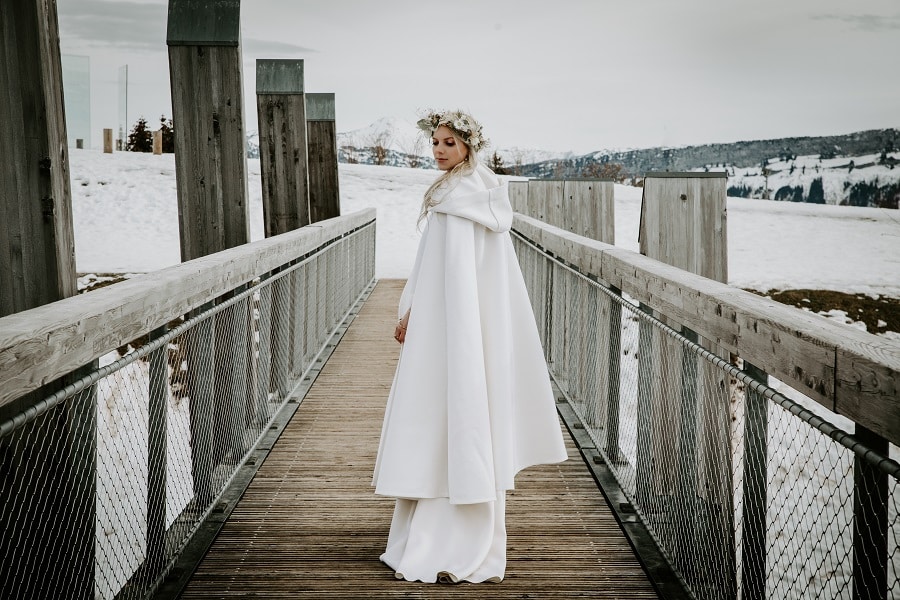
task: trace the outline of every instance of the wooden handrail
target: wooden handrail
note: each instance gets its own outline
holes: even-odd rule
[[[115,285],[0,318],[0,407],[96,359],[107,352],[139,337],[253,279],[312,251],[331,240],[374,220],[376,211],[370,208],[344,216],[326,220],[280,235],[237,247],[127,280]]]
[[[631,251],[576,235],[517,213],[512,227],[520,234],[585,274],[599,279],[703,336],[812,398],[833,412],[841,414],[900,446],[900,348],[897,344],[869,333],[835,323],[819,315],[800,310],[731,286],[684,271]]]

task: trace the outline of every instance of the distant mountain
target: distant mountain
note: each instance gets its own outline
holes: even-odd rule
[[[900,129],[866,130],[846,135],[768,139],[679,147],[661,147],[625,150],[601,150],[577,156],[570,152],[552,152],[536,149],[488,147],[484,153],[486,160],[496,151],[508,173],[536,178],[576,177],[598,172],[600,168],[609,163],[620,165],[626,178],[635,182],[651,171],[727,171],[729,194],[733,196],[895,208],[900,206]],[[340,162],[424,168],[435,168],[428,141],[412,121],[395,117],[385,117],[366,127],[336,134]],[[258,135],[251,131],[248,135],[248,157],[258,157]]]
[[[411,166],[421,168],[435,168],[430,146],[428,139],[413,121],[395,117],[385,117],[364,128],[337,133],[340,161],[364,164],[378,164],[378,158],[373,149],[380,146],[386,150],[382,164],[394,166]],[[522,165],[558,159],[568,159],[574,155],[570,152],[553,152],[536,149],[514,147],[508,148],[497,148],[489,145],[483,152],[486,160],[496,151],[505,165]]]
[[[900,162],[900,132],[896,128],[864,131],[845,135],[771,139],[681,147],[663,147],[611,152],[601,151],[571,158],[547,160],[523,165],[516,170],[517,174],[538,178],[575,177],[596,171],[605,164],[620,164],[629,179],[640,179],[649,171],[725,171],[729,176],[729,195],[759,198],[785,199],[797,201],[897,208],[900,203],[900,168],[895,168]]]
[[[578,176],[591,164],[612,162],[622,164],[626,171],[633,176],[641,176],[650,171],[686,171],[714,166],[752,167],[761,165],[765,160],[792,156],[819,155],[826,159],[838,156],[855,156],[900,150],[900,132],[896,129],[862,131],[846,135],[771,139],[680,147],[658,147],[621,151],[600,151],[565,159],[554,159],[523,165],[520,174],[531,177]]]

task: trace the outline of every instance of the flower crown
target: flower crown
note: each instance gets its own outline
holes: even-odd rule
[[[472,116],[460,111],[451,111],[439,112],[429,111],[424,117],[417,122],[417,126],[429,135],[433,135],[434,131],[442,125],[448,127],[476,152],[480,151],[489,141],[482,136],[482,127]]]

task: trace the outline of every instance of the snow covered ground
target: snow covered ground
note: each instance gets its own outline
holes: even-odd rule
[[[811,288],[900,297],[900,211],[881,209],[728,198],[729,282],[736,286],[758,290]],[[72,150],[70,163],[72,183],[77,271],[81,272],[147,272],[180,262],[174,156],[127,153],[104,154],[89,150]],[[340,164],[341,209],[346,213],[375,206],[378,220],[376,277],[382,278],[405,278],[411,268],[419,235],[416,226],[422,194],[437,175],[436,171],[395,167]],[[636,251],[641,195],[641,188],[616,185],[616,245]],[[248,160],[251,240],[263,238],[262,208],[259,160]]]

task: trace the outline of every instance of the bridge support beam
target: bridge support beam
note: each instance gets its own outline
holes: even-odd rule
[[[888,510],[889,495],[888,482],[889,475],[857,456],[854,465],[853,569],[853,600],[886,600],[888,596],[888,539],[889,533]],[[857,423],[854,436],[864,445],[886,457],[889,453],[889,441]]]
[[[742,598],[749,600],[765,600],[766,558],[766,513],[767,509],[768,401],[762,394],[748,387],[745,393],[744,441],[743,504],[742,540],[743,548],[742,571]],[[743,370],[755,380],[768,385],[768,375],[761,369],[745,361]]]
[[[0,3],[0,88],[5,96],[0,104],[0,228],[0,316],[10,315],[72,296],[77,293],[67,143],[56,5],[55,1],[23,0]],[[96,495],[96,395],[89,388],[73,401],[49,412],[32,425],[0,440],[0,511],[0,561],[4,574],[0,590],[1,597],[46,597],[63,593],[72,598],[94,598],[94,554]],[[0,409],[1,423],[62,388],[72,378],[64,377],[16,400]],[[18,440],[27,436],[28,448]]]
[[[692,371],[691,360],[686,359],[680,373],[681,385],[672,392],[681,395],[679,413],[671,417],[680,421],[679,439],[697,441],[681,444],[677,488],[682,505],[696,506],[696,514],[668,514],[672,520],[685,521],[676,526],[684,535],[679,540],[684,556],[691,557],[696,568],[696,584],[726,590],[726,597],[736,597],[736,560],[734,536],[729,389],[724,374],[702,361]],[[727,282],[726,178],[724,173],[665,173],[646,173],[640,218],[639,243],[642,254],[678,268],[721,282]],[[668,448],[672,446],[663,427],[661,435],[650,431],[646,449],[638,448],[639,456],[646,455],[654,469],[669,462]],[[701,338],[695,338],[698,344],[727,359],[729,355],[715,344]],[[682,324],[660,317],[670,328],[680,329]],[[656,476],[638,465],[638,476]],[[685,547],[692,539],[701,541],[694,549]],[[649,489],[649,483],[638,480],[638,489]],[[667,410],[668,404],[665,400],[653,410]],[[640,351],[642,364],[650,355]],[[707,404],[697,404],[698,398],[707,398]],[[648,369],[641,364],[640,373]],[[661,376],[672,369],[663,369]]]
[[[317,222],[340,215],[340,201],[338,179],[338,158],[335,119],[335,98],[333,93],[306,93],[306,115],[308,131],[308,153],[310,222]]]
[[[261,59],[256,61],[256,86],[258,117],[260,162],[265,235],[269,237],[299,228],[309,223],[309,187],[308,183],[306,111],[304,91],[304,60]]]
[[[247,243],[249,239],[246,145],[243,106],[243,86],[240,38],[240,0],[169,0],[167,37],[172,95],[173,120],[179,125],[175,130],[175,154],[181,252],[182,261],[187,261]],[[239,304],[213,318],[207,339],[190,340],[187,354],[194,359],[187,367],[196,372],[195,383],[189,391],[191,415],[193,472],[197,483],[195,502],[209,502],[207,487],[220,460],[236,460],[234,453],[241,450],[245,421],[230,421],[246,413],[239,408],[249,397],[248,386],[237,383],[232,373],[238,364],[248,364],[247,347],[235,340],[232,329],[243,328],[250,315],[239,314]],[[203,389],[204,384],[212,385],[212,389]]]

